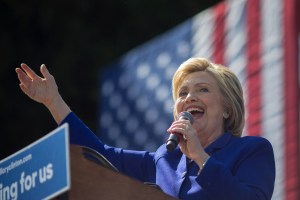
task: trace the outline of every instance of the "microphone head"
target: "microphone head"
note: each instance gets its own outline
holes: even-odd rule
[[[184,111],[180,113],[179,112],[178,119],[182,119],[189,120],[192,125],[194,120],[192,114],[190,112]]]

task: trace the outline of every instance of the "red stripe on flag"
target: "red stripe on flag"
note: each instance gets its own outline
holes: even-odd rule
[[[261,43],[260,21],[261,21],[260,17],[261,9],[260,4],[260,0],[252,0],[247,2],[246,8],[247,16],[247,41],[246,48],[248,62],[246,68],[248,79],[247,77],[248,100],[248,104],[246,107],[248,113],[247,124],[247,131],[248,135],[261,135],[261,66],[262,68],[261,61],[261,46],[260,41]]]
[[[213,43],[212,41],[213,48],[212,59],[214,63],[218,63],[223,64],[225,63],[224,55],[225,49],[224,37],[225,39],[225,21],[227,10],[226,12],[227,8],[226,3],[222,2],[213,8],[215,20],[214,26],[213,37]]]
[[[299,189],[299,121],[299,96],[298,67],[298,58],[299,52],[298,45],[297,8],[297,0],[285,0],[284,3],[284,65],[285,76],[284,74],[285,82],[285,150],[285,172],[286,176],[285,189],[286,195],[285,199],[290,200],[300,200]]]

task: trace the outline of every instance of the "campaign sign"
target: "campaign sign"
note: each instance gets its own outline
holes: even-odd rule
[[[46,199],[54,197],[70,188],[70,177],[69,154],[69,145],[68,124],[64,124],[40,139],[12,155],[0,161],[0,200],[5,200],[28,199],[32,200],[37,199]]]

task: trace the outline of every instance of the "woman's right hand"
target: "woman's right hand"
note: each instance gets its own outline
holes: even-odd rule
[[[38,76],[32,69],[25,64],[21,63],[21,68],[16,68],[16,72],[18,76],[20,82],[19,86],[24,93],[32,99],[38,102],[44,104],[48,108],[56,122],[59,124],[71,111],[67,104],[63,100],[59,93],[57,85],[53,76],[49,72],[44,64],[40,67],[41,74],[42,72],[43,77]]]
[[[28,96],[32,99],[43,104],[47,106],[51,104],[57,96],[59,96],[58,88],[55,81],[54,77],[50,74],[45,65],[41,65],[40,70],[43,76],[43,77],[38,76],[32,69],[25,64],[21,63],[21,68],[16,68],[16,72],[17,72],[20,83],[19,85],[22,91]]]

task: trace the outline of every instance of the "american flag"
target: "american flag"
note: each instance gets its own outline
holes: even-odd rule
[[[300,21],[297,11],[299,7],[299,0],[227,0],[200,13],[169,31],[138,47],[129,52],[119,59],[107,69],[101,72],[100,87],[99,126],[98,135],[105,143],[122,148],[153,151],[159,146],[166,141],[167,135],[166,130],[173,121],[173,103],[171,93],[171,77],[179,65],[188,58],[194,56],[205,57],[216,63],[224,64],[237,74],[243,86],[246,111],[246,124],[243,135],[257,135],[267,138],[273,145],[276,163],[276,177],[274,194],[272,199],[281,200],[300,200],[300,183],[299,142],[299,68]]]

